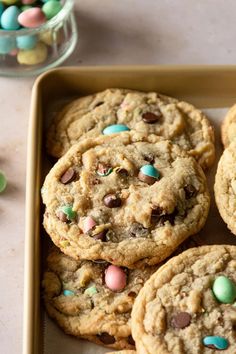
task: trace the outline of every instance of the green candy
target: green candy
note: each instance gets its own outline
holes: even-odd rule
[[[4,191],[7,185],[7,181],[5,175],[4,176],[3,172],[0,171],[0,193]]]
[[[97,171],[96,172],[98,176],[103,177],[107,176],[112,173],[113,169],[111,168],[107,169],[106,171],[105,168],[103,172]]]
[[[229,304],[231,304],[235,301],[236,297],[236,287],[234,283],[228,278],[224,276],[220,276],[216,278],[213,284],[213,289],[212,287],[213,293],[218,301],[222,303]]]
[[[43,5],[42,10],[44,13],[47,19],[49,20],[55,16],[61,11],[62,7],[61,3],[55,0],[49,0]]]
[[[77,215],[77,214],[74,210],[73,212],[72,206],[67,206],[69,205],[65,206],[64,206],[59,209],[67,216],[67,219],[71,221],[75,219]]]
[[[27,10],[33,7],[29,5],[22,5],[20,8],[20,9],[22,12]]]
[[[91,296],[92,296],[98,292],[95,286],[91,286],[85,290],[84,294]]]

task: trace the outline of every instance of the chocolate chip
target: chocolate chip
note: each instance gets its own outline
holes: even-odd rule
[[[115,208],[120,207],[122,202],[120,198],[114,194],[107,194],[103,199],[103,201],[105,205],[106,206],[110,208]]]
[[[99,106],[105,103],[102,101],[99,102],[94,105],[94,108]]]
[[[143,182],[149,184],[147,185],[151,185],[155,183],[158,179],[144,174],[140,171],[138,175],[139,180],[141,180]]]
[[[136,292],[132,291],[128,293],[128,296],[134,298],[137,296]]]
[[[129,174],[127,170],[123,168],[116,168],[115,171],[120,177],[125,178],[129,176]]]
[[[74,169],[73,168],[69,168],[61,177],[60,179],[61,183],[66,184],[70,183],[71,182],[75,179],[76,175],[76,173]]]
[[[108,230],[106,234],[106,241],[115,242],[119,242],[119,238],[113,230]]]
[[[114,336],[109,335],[107,332],[104,332],[98,335],[97,336],[102,343],[107,344],[113,344],[115,343],[115,339]]]
[[[62,211],[59,211],[57,214],[58,217],[60,221],[65,222],[69,222],[69,221],[66,214]]]
[[[147,153],[149,154],[146,154],[143,156],[144,160],[149,162],[149,163],[153,165],[155,161],[155,156],[151,153]]]
[[[133,237],[144,237],[148,235],[149,232],[150,231],[141,224],[139,223],[133,223],[130,228],[129,231],[130,236]]]
[[[158,207],[154,208],[156,209],[152,209],[151,218],[151,222],[157,224],[159,224],[161,227],[167,221],[169,221],[171,225],[173,225],[175,220],[175,216],[177,215],[177,210],[175,209],[173,213],[169,214],[166,213],[162,208]]]
[[[191,315],[187,312],[180,312],[173,317],[171,321],[171,325],[175,328],[180,329],[187,327],[190,324],[191,320]]]
[[[197,192],[196,188],[193,185],[189,184],[190,185],[186,185],[184,188],[185,193],[186,197],[186,199],[189,199],[195,196],[196,196]]]
[[[131,345],[135,346],[135,343],[133,338],[132,335],[129,335],[128,338],[128,343]]]
[[[97,240],[106,241],[106,234],[107,230],[105,230],[97,234],[93,235],[93,238]]]
[[[95,178],[92,180],[92,185],[97,185],[101,183],[101,181],[99,179]]]
[[[146,112],[142,114],[142,118],[145,123],[149,124],[153,124],[157,122],[161,117],[161,113],[159,112],[155,114],[151,112]]]
[[[109,263],[108,262],[104,260],[99,259],[97,260],[93,260],[94,263],[103,264]]]

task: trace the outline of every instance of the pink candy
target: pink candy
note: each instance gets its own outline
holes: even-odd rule
[[[24,27],[30,28],[34,28],[39,26],[46,22],[46,18],[44,14],[40,8],[34,7],[36,8],[31,8],[22,12],[18,17],[18,22]]]
[[[22,4],[26,5],[30,5],[34,3],[36,0],[21,0]]]
[[[86,217],[83,223],[83,232],[86,233],[90,230],[95,226],[96,226],[96,222],[94,221],[92,217],[88,216],[89,217]]]
[[[124,271],[120,268],[119,267],[114,265],[111,265],[106,269],[105,274],[105,282],[108,288],[113,291],[120,291],[124,289],[126,285],[126,275]]]

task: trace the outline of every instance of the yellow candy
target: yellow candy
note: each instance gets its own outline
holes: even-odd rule
[[[12,5],[18,2],[18,0],[4,0],[0,1],[7,5]]]
[[[51,31],[50,30],[40,33],[39,38],[42,42],[49,46],[53,44],[53,35]]]
[[[34,49],[28,50],[20,50],[17,55],[17,60],[20,64],[29,65],[36,65],[44,62],[47,58],[48,51],[46,46],[44,43],[38,42],[38,43]]]
[[[43,32],[39,34],[39,38],[41,42],[45,43],[46,45],[50,46],[54,43],[60,44],[58,43],[62,42],[61,33],[60,31],[57,31],[57,33],[54,33],[50,30]]]

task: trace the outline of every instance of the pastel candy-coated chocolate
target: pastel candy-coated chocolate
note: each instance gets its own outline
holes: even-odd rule
[[[124,289],[126,285],[126,275],[124,271],[119,267],[114,265],[111,265],[106,269],[105,274],[105,282],[108,288],[113,291],[120,291]]]
[[[160,175],[158,170],[152,165],[145,165],[141,167],[140,171],[145,175],[155,178],[159,178]]]
[[[18,21],[23,27],[30,28],[34,28],[39,26],[46,22],[46,18],[45,15],[39,7],[34,7],[22,12],[18,17]]]
[[[6,30],[16,30],[20,28],[20,23],[19,25],[18,19],[20,12],[20,11],[18,7],[13,5],[5,9],[1,17],[1,27]]]
[[[15,56],[18,54],[18,50],[19,49],[15,48],[9,52],[9,55],[14,57]]]
[[[84,294],[91,296],[95,295],[98,291],[97,290],[95,286],[92,286],[88,288],[84,291]]]
[[[12,5],[18,2],[18,0],[1,0],[4,4],[8,5]]]
[[[73,296],[74,294],[74,292],[70,290],[64,290],[63,293],[64,296]]]
[[[22,12],[32,8],[32,6],[28,5],[24,5],[20,7],[20,9]]]
[[[11,52],[12,50],[16,48],[16,43],[15,38],[7,36],[1,36],[0,39],[0,54],[7,54]]]
[[[71,221],[76,218],[77,214],[74,210],[73,212],[72,206],[67,205],[62,207],[61,206],[61,211],[65,214],[66,214],[68,220],[72,220]]]
[[[36,0],[21,0],[22,4],[26,5],[30,5],[36,2]]]
[[[95,226],[96,226],[96,223],[92,217],[89,216],[85,218],[83,224],[83,232],[86,233],[90,230]]]
[[[36,65],[44,62],[47,58],[47,56],[48,52],[47,47],[44,43],[38,42],[35,48],[34,49],[24,50],[25,49],[19,50],[17,57],[17,60],[19,64],[30,65]]]
[[[40,41],[44,43],[49,46],[51,46],[53,43],[55,39],[56,39],[56,43],[57,41],[58,43],[57,38],[52,38],[54,37],[52,30],[48,30],[44,32],[41,32],[39,35],[39,37]]]
[[[4,176],[3,172],[0,171],[0,193],[4,191],[7,185],[7,181],[5,175]]]
[[[44,13],[47,19],[49,20],[58,14],[62,8],[62,7],[61,3],[56,0],[49,0],[43,5],[42,10]]]
[[[127,131],[131,130],[125,125],[121,124],[116,124],[108,126],[103,130],[103,134],[106,135],[117,133],[119,133],[123,131]]]
[[[235,301],[236,297],[236,287],[234,283],[228,278],[224,276],[220,276],[216,278],[213,284],[213,288],[212,289],[215,296],[218,301],[222,303],[229,304],[233,303]]]
[[[228,348],[229,344],[228,340],[223,337],[217,336],[207,336],[203,338],[203,344],[206,346],[212,346],[219,350],[223,350]]]
[[[17,36],[16,40],[17,46],[20,49],[32,49],[36,46],[37,42],[37,36],[35,35],[26,35],[22,36]]]

